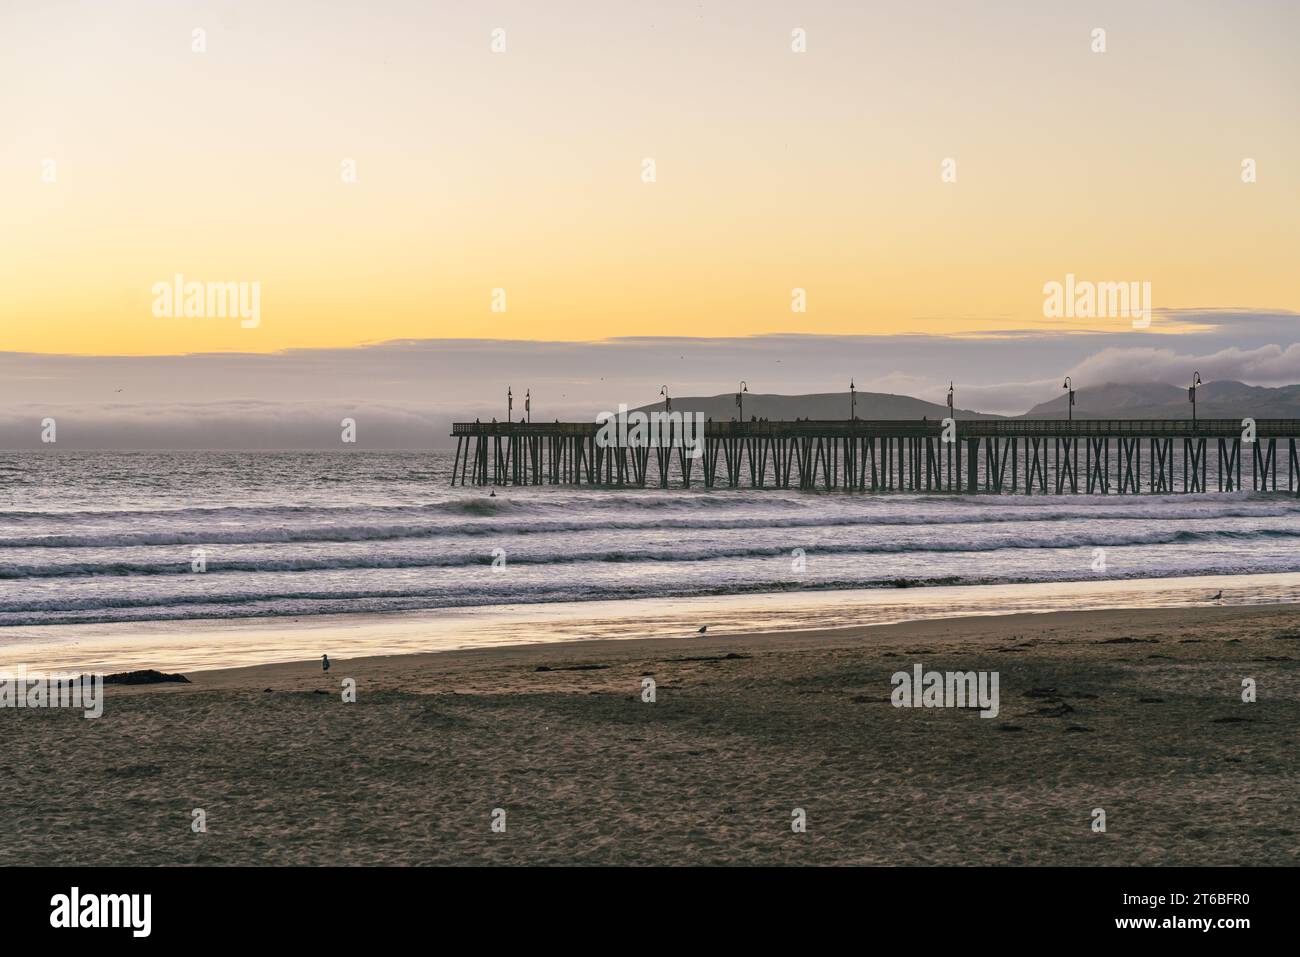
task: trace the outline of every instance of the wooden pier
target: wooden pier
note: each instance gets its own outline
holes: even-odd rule
[[[598,441],[599,423],[455,423],[451,434],[457,441],[451,485],[589,485],[607,487],[764,488],[874,492],[1155,494],[1245,491],[1243,472],[1249,472],[1250,491],[1300,493],[1300,419],[1262,419],[1255,421],[1255,441],[1245,441],[1242,420],[958,420],[946,441],[942,421],[818,421],[704,422],[701,456],[694,459],[682,444],[657,446],[609,445]],[[1285,490],[1278,484],[1284,459]]]

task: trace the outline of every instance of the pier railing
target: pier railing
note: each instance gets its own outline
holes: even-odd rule
[[[1244,427],[1240,419],[1176,420],[1137,419],[1019,420],[985,419],[959,420],[955,423],[962,436],[1091,436],[1108,435],[1179,437],[1187,436],[1226,437],[1241,434]],[[892,435],[941,435],[942,420],[858,420],[753,421],[749,422],[705,420],[705,436],[712,436],[885,434]],[[598,422],[453,423],[451,437],[482,435],[584,436],[596,434],[602,426]],[[1300,437],[1300,419],[1258,419],[1256,423],[1256,435],[1268,437]]]

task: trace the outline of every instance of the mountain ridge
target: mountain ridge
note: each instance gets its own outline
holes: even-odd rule
[[[1191,406],[1187,388],[1161,384],[1134,384],[1108,383],[1098,387],[1077,390],[1073,417],[1084,419],[1113,418],[1162,419],[1191,418]],[[1300,385],[1273,387],[1252,386],[1233,380],[1220,380],[1205,383],[1197,388],[1196,417],[1204,419],[1227,418],[1300,418]],[[1057,398],[1034,406],[1019,418],[1065,418],[1067,414],[1067,398],[1063,391]]]
[[[1109,383],[1076,390],[1075,419],[1191,419],[1191,409],[1187,388],[1160,383]],[[1235,380],[1216,380],[1197,387],[1197,418],[1300,418],[1300,384],[1275,387],[1252,386]],[[773,393],[744,393],[744,417],[784,421],[800,419],[843,421],[849,419],[850,394],[846,392],[788,395]],[[947,406],[901,394],[857,391],[854,403],[859,420],[942,419],[948,415]],[[678,412],[698,412],[718,422],[739,418],[734,392],[714,395],[673,397],[672,408]],[[988,413],[970,409],[956,409],[954,417],[960,420],[1066,419],[1068,415],[1067,396],[1063,394],[1035,405],[1021,415]],[[634,409],[646,413],[665,410],[663,401]]]
[[[849,392],[794,395],[744,393],[744,417],[788,421],[799,419],[826,420],[848,420],[851,400]],[[897,394],[858,391],[854,402],[857,418],[867,420],[942,419],[949,414],[945,405]],[[710,396],[672,397],[673,412],[699,412],[716,421],[726,421],[738,418],[734,392]],[[958,419],[1003,419],[1007,416],[957,408],[954,417]],[[660,402],[633,410],[647,413],[664,410],[664,403]]]

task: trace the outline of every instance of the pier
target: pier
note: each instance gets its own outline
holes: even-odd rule
[[[600,423],[455,423],[451,434],[457,441],[451,485],[588,485],[606,487],[765,488],[860,492],[904,492],[1019,494],[1160,494],[1246,491],[1273,492],[1300,495],[1300,461],[1297,457],[1300,419],[1258,419],[1251,442],[1243,420],[982,420],[950,421],[930,421],[736,421],[703,423],[702,454],[694,458],[678,434],[662,445],[599,442]],[[1278,484],[1284,468],[1285,489]]]

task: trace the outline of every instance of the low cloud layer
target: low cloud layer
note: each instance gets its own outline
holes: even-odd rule
[[[1162,382],[1179,385],[1189,384],[1192,370],[1199,371],[1205,381],[1236,380],[1259,386],[1280,386],[1300,382],[1300,343],[1286,345],[1272,344],[1249,349],[1230,347],[1207,353],[1187,353],[1168,348],[1108,348],[1082,361],[1072,371],[1072,375],[1091,382]]]
[[[847,391],[851,379],[860,390],[900,393],[942,403],[951,380],[961,407],[1015,415],[1059,395],[1065,374],[1081,389],[1111,382],[1186,384],[1196,369],[1206,382],[1228,378],[1269,387],[1300,382],[1300,347],[1295,313],[1195,312],[1164,316],[1164,326],[1194,330],[1162,335],[1160,320],[1147,332],[1028,334],[983,338],[914,336],[868,337],[782,335],[735,339],[620,339],[590,343],[447,340],[398,341],[351,349],[300,350],[268,355],[228,354],[144,357],[91,357],[0,353],[0,448],[39,448],[42,420],[56,419],[59,448],[330,448],[417,449],[447,447],[451,421],[505,419],[509,387],[516,420],[524,415],[524,393],[532,391],[534,420],[591,419],[600,411],[654,402],[663,386],[675,397],[733,392],[743,378],[752,392],[788,394]],[[343,418],[357,420],[356,446],[340,443]]]

